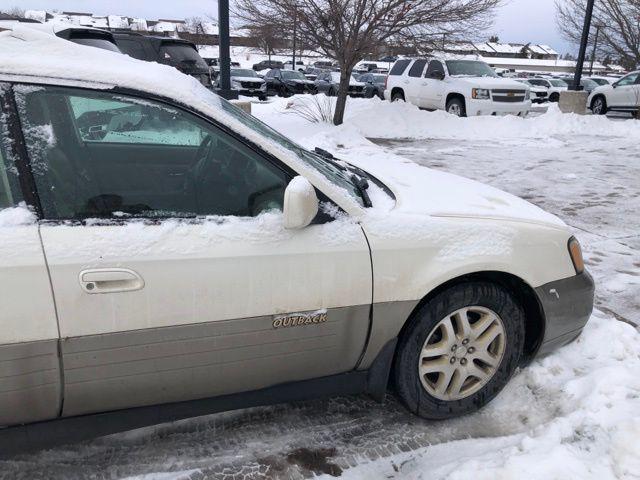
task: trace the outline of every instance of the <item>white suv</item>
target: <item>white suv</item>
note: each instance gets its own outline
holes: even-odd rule
[[[588,101],[588,105],[594,114],[599,114],[603,115],[610,111],[614,111],[629,112],[637,115],[640,110],[640,71],[635,71],[622,78],[611,85],[605,85],[595,88],[591,93]]]
[[[385,98],[391,101],[405,100],[421,108],[445,110],[452,114],[460,116],[493,115],[514,114],[524,117],[531,109],[530,88],[516,81],[499,77],[489,65],[482,61],[454,59],[449,60],[434,58],[429,60],[425,59],[399,59],[393,66],[388,77]]]
[[[475,411],[496,396],[519,366],[576,338],[591,315],[594,285],[584,267],[578,242],[562,221],[521,199],[488,186],[410,163],[370,160],[359,168],[321,151],[309,152],[175,69],[25,31],[0,33],[0,328],[0,428],[0,452],[73,440],[217,411],[328,395],[368,393],[381,400],[392,375],[398,395],[411,411],[423,417],[442,419]]]
[[[546,89],[548,94],[548,98],[550,102],[558,102],[560,97],[561,92],[568,90],[568,84],[562,80],[558,79],[546,78],[541,78],[538,77],[534,78],[529,78],[528,83],[532,84],[532,85]]]

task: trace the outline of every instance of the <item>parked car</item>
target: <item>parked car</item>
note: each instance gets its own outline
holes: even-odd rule
[[[196,45],[189,41],[170,37],[150,36],[130,32],[126,33],[115,33],[114,38],[120,50],[125,54],[133,58],[149,62],[154,62],[171,66],[183,73],[195,77],[204,87],[212,88],[212,76],[209,66],[199,54]]]
[[[303,72],[306,78],[311,81],[315,81],[316,80],[318,75],[322,73],[324,73],[330,71],[326,69],[322,69],[311,67],[307,67],[304,72]]]
[[[378,68],[378,64],[374,62],[360,62],[360,63],[356,65],[353,71],[358,74],[367,73]]]
[[[640,110],[640,71],[635,71],[623,77],[612,85],[599,86],[592,91],[587,104],[594,114],[604,115],[610,111],[616,111],[629,112],[637,115]]]
[[[525,79],[517,79],[516,81],[528,86],[530,90],[530,97],[532,103],[544,103],[549,101],[548,95],[548,91],[546,88],[532,84],[529,80]]]
[[[77,44],[94,47],[115,52],[120,52],[112,33],[108,31],[91,27],[85,27],[65,22],[58,21],[58,22],[37,23],[18,21],[0,21],[0,27],[11,30],[17,25],[22,25],[34,30],[59,37]]]
[[[237,91],[238,95],[257,97],[261,100],[267,100],[267,90],[266,81],[262,78],[258,76],[256,72],[252,69],[231,68],[230,73],[231,89]]]
[[[592,76],[588,77],[588,78],[596,83],[600,86],[607,85],[611,85],[621,78],[619,77],[612,77]]]
[[[272,60],[264,60],[253,65],[253,70],[257,71],[261,71],[271,69],[284,69],[284,63],[280,61]]]
[[[276,69],[272,69],[263,76],[266,83],[266,87],[268,95],[277,95],[287,97],[296,94],[313,94],[317,92],[314,82],[307,79],[304,74],[298,71]]]
[[[338,94],[340,81],[340,72],[325,72],[327,73],[320,74],[315,81],[315,85],[318,93],[324,93],[329,96],[334,96]],[[348,91],[348,95],[354,97],[363,97],[364,95],[365,84],[356,79],[355,75],[351,75]]]
[[[301,60],[296,60],[296,68],[295,70],[297,70],[304,73],[304,72],[306,68],[304,62]],[[282,68],[289,70],[294,70],[293,66],[293,61],[291,60],[287,60],[289,61],[284,62],[284,67]]]
[[[317,61],[313,62],[313,67],[320,69],[333,69],[335,65],[334,66],[334,62],[330,61]]]
[[[384,92],[386,81],[387,76],[385,75],[372,73],[368,73],[358,77],[358,81],[364,84],[364,98],[371,98],[377,96],[384,101]]]
[[[23,31],[0,36],[0,171],[0,290],[2,297],[0,340],[0,427],[0,452],[10,453],[219,411],[323,396],[366,393],[381,400],[392,377],[396,393],[410,411],[424,418],[443,419],[474,412],[496,396],[519,367],[577,338],[592,312],[594,287],[571,229],[556,217],[519,198],[470,180],[405,162],[367,162],[368,171],[336,159],[325,150],[308,151],[171,68],[151,62],[138,62],[112,52],[88,49],[54,38],[47,42]]]
[[[392,101],[406,101],[421,108],[443,110],[458,116],[513,114],[520,116],[526,116],[531,109],[530,88],[516,81],[498,77],[494,70],[484,61],[436,58],[428,59],[400,59],[393,66],[387,79],[386,99]]]
[[[587,78],[582,78],[580,82],[580,86],[581,86],[583,90],[590,94],[593,90],[599,86],[596,82]],[[573,77],[568,77],[564,76],[566,77],[561,77],[561,80],[567,83],[569,89],[573,89],[573,85],[575,85]]]
[[[535,77],[528,80],[529,83],[538,87],[541,87],[547,89],[549,101],[554,102],[558,102],[560,97],[561,92],[569,89],[567,83],[560,79],[548,78]]]

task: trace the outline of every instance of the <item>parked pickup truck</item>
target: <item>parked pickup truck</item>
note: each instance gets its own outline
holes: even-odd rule
[[[512,114],[524,116],[531,110],[530,88],[516,81],[499,77],[489,65],[480,60],[455,59],[447,60],[439,58],[420,59],[401,59],[396,61],[389,74],[385,91],[385,99],[392,101],[406,101],[425,109],[444,110],[458,116],[495,115]]]

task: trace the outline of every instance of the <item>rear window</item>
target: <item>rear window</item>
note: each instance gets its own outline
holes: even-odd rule
[[[389,75],[402,75],[411,61],[407,59],[402,59],[404,60],[398,60],[393,66],[390,72],[389,71]]]
[[[409,71],[408,75],[411,77],[421,77],[427,62],[427,60],[420,59],[422,60],[416,60]]]
[[[134,40],[117,39],[117,43],[123,53],[132,57],[133,58],[141,60],[148,60],[144,47],[142,44]]]
[[[196,50],[188,44],[176,43],[162,43],[160,50],[161,60],[169,62],[172,65],[192,65],[200,68],[207,69],[208,67],[202,58]]]
[[[117,45],[112,42],[111,39],[103,35],[88,33],[72,33],[69,38],[69,40],[77,44],[94,47],[116,52],[121,53]]]

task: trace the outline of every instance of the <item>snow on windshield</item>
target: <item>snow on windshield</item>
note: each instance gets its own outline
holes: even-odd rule
[[[497,75],[493,69],[487,64],[479,61],[465,60],[449,60],[445,62],[451,76],[462,76],[485,77],[497,77]]]

